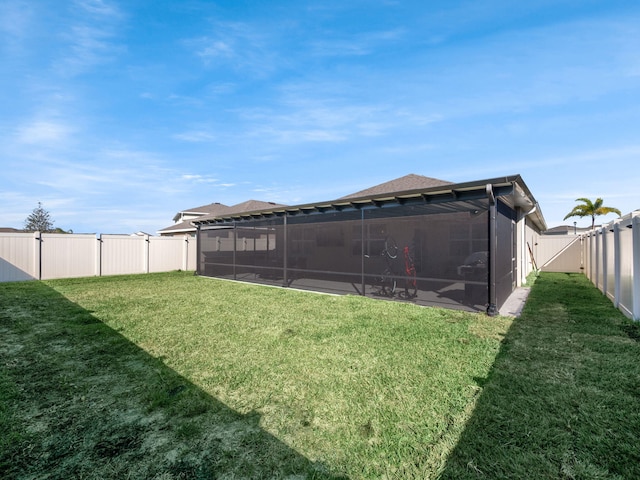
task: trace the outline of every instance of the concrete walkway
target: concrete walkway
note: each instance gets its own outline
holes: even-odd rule
[[[504,316],[519,317],[525,304],[527,298],[530,292],[530,287],[518,287],[512,293],[499,310],[499,314]]]

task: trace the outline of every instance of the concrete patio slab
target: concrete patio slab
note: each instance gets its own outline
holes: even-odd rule
[[[519,317],[525,304],[527,298],[530,292],[530,287],[517,287],[508,298],[500,309],[499,314],[504,316]]]

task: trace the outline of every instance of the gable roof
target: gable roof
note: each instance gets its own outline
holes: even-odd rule
[[[408,175],[395,179],[340,198],[343,199],[365,197],[412,190],[424,189],[446,185],[452,185],[452,182],[442,180],[415,174],[408,174]]]
[[[173,218],[174,222],[178,220],[182,216],[180,215],[188,214],[203,215],[207,214],[220,213],[224,213],[229,207],[225,205],[218,202],[213,203],[180,211]]]
[[[168,233],[181,233],[193,232],[197,229],[191,224],[191,220],[187,220],[181,222],[162,229],[157,232],[162,235],[163,233],[167,234]]]
[[[267,202],[255,200],[248,200],[227,208],[227,210],[220,212],[215,212],[198,218],[197,220],[205,220],[215,218],[221,215],[231,215],[250,212],[259,211],[276,208],[286,207],[286,205],[279,204],[272,202]]]

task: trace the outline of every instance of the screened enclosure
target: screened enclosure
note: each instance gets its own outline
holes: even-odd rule
[[[331,293],[357,295],[475,311],[495,312],[515,288],[516,256],[516,208],[484,192],[475,191],[464,196],[459,193],[439,197],[423,195],[377,201],[373,199],[337,205],[317,205],[259,213],[233,218],[219,218],[198,224],[198,274],[206,276]]]

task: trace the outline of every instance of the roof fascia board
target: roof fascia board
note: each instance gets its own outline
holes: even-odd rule
[[[315,215],[333,211],[335,212],[382,208],[387,208],[400,205],[408,205],[442,203],[457,201],[475,200],[486,197],[486,185],[491,184],[495,197],[514,197],[517,193],[523,198],[522,202],[534,206],[538,205],[520,175],[511,175],[502,177],[455,184],[441,185],[424,189],[419,189],[397,192],[391,195],[387,194],[345,199],[312,203],[289,207],[259,210],[237,214],[227,215],[223,214],[214,218],[205,220],[193,219],[192,223],[204,225],[220,224],[249,219],[269,218],[285,216],[306,215]],[[539,225],[546,227],[539,212],[537,218]],[[512,201],[513,206],[522,206],[516,201]]]

